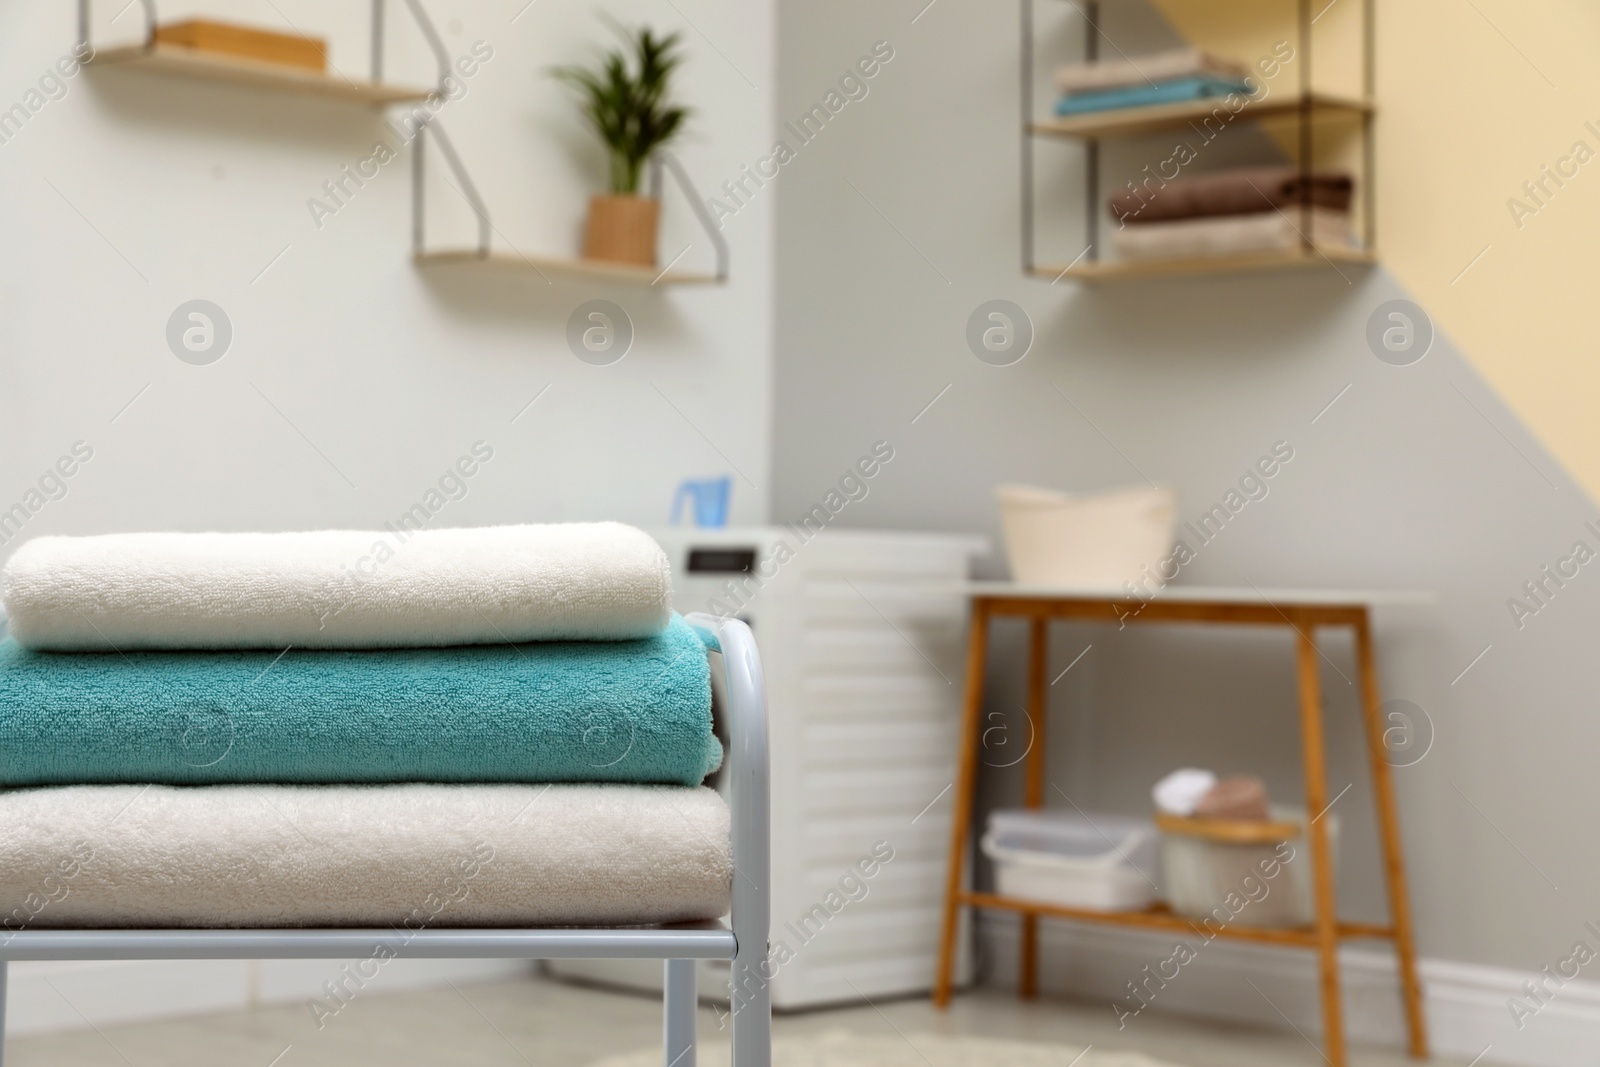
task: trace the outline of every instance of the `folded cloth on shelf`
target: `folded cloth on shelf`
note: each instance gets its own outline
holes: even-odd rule
[[[20,546],[0,573],[0,588],[15,639],[29,648],[60,651],[169,648],[354,648],[439,646],[541,640],[615,640],[641,637],[662,630],[670,613],[670,564],[654,539],[634,527],[607,522],[455,529],[271,533],[140,533],[82,537],[39,537]]]
[[[1270,816],[1267,791],[1261,779],[1251,775],[1236,775],[1220,779],[1196,804],[1194,811],[1195,817],[1232,820],[1266,821]]]
[[[1196,217],[1259,213],[1299,205],[1308,178],[1311,205],[1345,213],[1350,209],[1354,184],[1352,176],[1345,172],[1314,171],[1305,177],[1293,166],[1235,168],[1171,180],[1151,188],[1151,183],[1125,188],[1109,198],[1112,217],[1129,224],[1144,224]]]
[[[0,914],[6,915],[0,943],[21,927],[230,927],[373,926],[393,929],[389,955],[399,954],[411,931],[431,926],[634,925],[719,918],[728,911],[732,870],[728,807],[711,789],[628,785],[406,785],[385,786],[78,786],[0,791]]]
[[[1058,102],[1055,109],[1058,115],[1065,116],[1111,110],[1129,109],[1239,94],[1244,97],[1251,97],[1254,88],[1246,81],[1238,79],[1222,79],[1202,75],[1146,85],[1064,96]]]
[[[1132,86],[1137,86],[1194,75],[1206,75],[1235,81],[1244,79],[1250,72],[1246,65],[1191,47],[1180,48],[1129,58],[1096,61],[1062,66],[1055,73],[1055,85],[1062,93],[1079,93]]]
[[[1316,246],[1355,248],[1355,237],[1349,214],[1321,209],[1311,210],[1309,230],[1298,207],[1290,205],[1276,212],[1178,220],[1129,226],[1112,232],[1112,247],[1125,259],[1199,258],[1256,252],[1286,251],[1303,244],[1302,231],[1309,235]]]
[[[1193,816],[1197,803],[1217,784],[1217,776],[1209,770],[1194,768],[1182,768],[1167,774],[1152,787],[1152,797],[1158,810],[1166,814],[1184,817]]]
[[[698,784],[721,762],[721,746],[712,733],[710,681],[705,642],[676,615],[662,634],[627,642],[560,642],[361,652],[336,650],[92,653],[33,653],[8,640],[0,648],[0,785],[139,783],[539,782],[592,781]]]

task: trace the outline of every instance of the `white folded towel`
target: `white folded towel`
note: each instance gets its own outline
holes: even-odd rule
[[[392,928],[401,940],[408,930],[439,926],[627,925],[714,919],[728,911],[732,871],[728,808],[717,792],[703,787],[611,785],[406,785],[388,786],[78,786],[0,791],[0,945],[16,930],[57,927],[212,927],[343,926]]]
[[[1131,224],[1112,232],[1112,245],[1120,257],[1131,260],[1189,259],[1263,252],[1287,252],[1303,245],[1303,232],[1319,247],[1353,249],[1358,243],[1349,213],[1313,207],[1307,218],[1298,205],[1247,214],[1201,217]]]
[[[1153,799],[1158,810],[1167,814],[1182,817],[1192,816],[1201,799],[1217,784],[1217,776],[1209,770],[1185,768],[1170,773],[1157,782],[1152,791]]]
[[[1194,47],[1182,47],[1171,50],[1128,58],[1106,60],[1063,66],[1056,71],[1055,80],[1058,90],[1068,94],[1144,85],[1190,76],[1209,75],[1221,78],[1243,78],[1249,75],[1249,68],[1239,62],[1214,55]]]
[[[670,563],[662,549],[645,532],[616,522],[456,529],[269,533],[144,533],[38,538],[21,545],[0,573],[0,591],[14,638],[28,648],[58,651],[193,648],[348,648],[415,647],[539,640],[617,640],[647,636],[664,629],[671,615]]]

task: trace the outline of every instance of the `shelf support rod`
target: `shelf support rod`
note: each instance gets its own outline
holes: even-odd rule
[[[664,149],[658,149],[653,155],[659,158],[687,198],[691,207],[712,245],[716,255],[716,277],[719,282],[726,282],[729,274],[729,252],[727,244],[704,201],[698,193],[686,169],[674,154]],[[657,185],[660,178],[653,176],[651,181]]]
[[[1020,100],[1022,129],[1021,144],[1021,190],[1022,212],[1021,235],[1022,264],[1025,275],[1031,275],[1035,263],[1034,229],[1033,120],[1033,0],[1020,0],[1021,12],[1021,72]]]
[[[414,180],[413,189],[414,250],[419,253],[423,250],[422,227],[422,203],[424,192],[422,158],[425,148],[423,132],[430,129],[437,137],[440,149],[449,167],[459,182],[458,190],[468,202],[477,217],[478,239],[478,256],[486,259],[490,252],[490,236],[492,228],[487,207],[458,153],[436,117],[429,116],[419,125],[413,169]]]
[[[373,83],[380,83],[383,77],[384,26],[385,8],[384,0],[371,0],[371,49],[370,76]]]
[[[418,127],[415,134],[412,159],[412,242],[414,255],[419,255],[423,252],[425,243],[424,226],[424,178],[425,140],[426,124]]]
[[[411,111],[418,124],[413,167],[413,251],[419,254],[424,250],[424,179],[425,131],[431,128],[449,168],[459,182],[458,190],[468,202],[477,217],[478,233],[477,251],[481,259],[490,255],[492,226],[487,206],[453,144],[436,117],[421,107]],[[658,149],[649,160],[650,193],[660,197],[663,170],[668,172],[684,194],[715,252],[717,281],[726,282],[729,275],[729,250],[716,222],[685,168],[675,155],[664,149]],[[419,0],[405,0],[440,64],[440,92],[451,70],[447,50]],[[380,6],[384,0],[374,0],[374,48],[380,45]]]
[[[406,5],[410,10],[426,42],[433,53],[439,66],[438,89],[441,95],[446,93],[446,82],[450,75],[452,68],[448,50],[432,21],[419,0],[405,0]]]
[[[1315,245],[1312,234],[1312,192],[1311,185],[1314,162],[1314,127],[1312,109],[1312,30],[1309,0],[1298,0],[1298,30],[1302,66],[1300,72],[1301,91],[1298,111],[1299,169],[1301,184],[1299,195],[1301,245],[1304,255],[1311,256]]]
[[[1363,182],[1364,245],[1368,253],[1376,253],[1377,224],[1375,186],[1375,154],[1374,109],[1376,105],[1376,38],[1374,0],[1365,0],[1363,7],[1363,94],[1368,105],[1363,114]]]
[[[1085,222],[1089,261],[1094,262],[1100,260],[1100,142],[1098,136],[1087,140],[1085,158],[1086,217]],[[1097,62],[1099,53],[1099,5],[1097,0],[1091,0],[1085,6],[1085,60],[1089,63]]]
[[[78,0],[77,10],[78,16],[78,42],[80,50],[92,54],[90,18],[90,0]],[[157,21],[157,13],[153,0],[139,0],[145,19],[145,30],[142,46],[146,51],[154,50]]]

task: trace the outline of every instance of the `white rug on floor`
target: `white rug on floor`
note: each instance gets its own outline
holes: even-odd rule
[[[777,1038],[773,1044],[773,1067],[1070,1067],[1175,1067],[1137,1053],[1098,1050],[1092,1047],[922,1033],[903,1035],[864,1035],[831,1031],[819,1036]],[[662,1067],[662,1054],[659,1047],[602,1059],[591,1067]],[[726,1041],[704,1043],[698,1048],[697,1067],[723,1067],[729,1063],[731,1049]]]

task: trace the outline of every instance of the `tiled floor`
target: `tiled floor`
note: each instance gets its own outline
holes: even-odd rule
[[[6,1043],[6,1067],[355,1067],[380,1064],[390,1067],[580,1067],[608,1054],[660,1044],[659,1002],[651,998],[532,979],[390,994],[368,992],[319,1028],[306,1005],[291,1005],[62,1034],[20,1037]],[[1104,1049],[1135,1049],[1185,1067],[1311,1067],[1325,1063],[1319,1052],[1301,1037],[1155,1016],[1120,1034],[1104,1006],[1045,1000],[1024,1005],[1007,993],[979,991],[960,996],[947,1014],[936,1013],[924,998],[777,1017],[779,1035],[834,1030],[877,1034],[943,1032],[1095,1045]],[[1398,1052],[1358,1049],[1352,1056],[1353,1067],[1415,1067]],[[702,1041],[720,1037],[715,1014],[705,1009],[700,1020]]]

